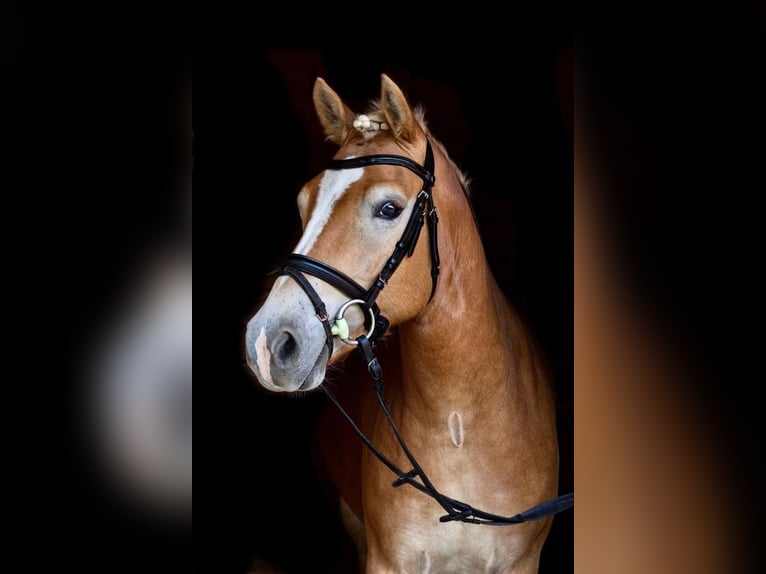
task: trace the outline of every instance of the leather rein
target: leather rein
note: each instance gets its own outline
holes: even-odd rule
[[[412,257],[424,224],[428,224],[430,241],[432,287],[429,302],[435,293],[440,266],[437,235],[438,217],[433,195],[433,188],[435,181],[434,158],[431,142],[427,140],[424,165],[419,164],[407,157],[395,155],[373,155],[330,161],[328,169],[335,170],[351,169],[377,165],[392,165],[407,168],[423,180],[423,187],[416,200],[405,229],[386,263],[371,287],[366,289],[342,272],[323,262],[301,254],[292,254],[273,272],[278,275],[287,275],[296,281],[309,298],[326,333],[328,354],[328,362],[332,354],[335,335],[347,344],[357,346],[366,362],[378,403],[412,469],[405,472],[381,452],[363,432],[324,383],[321,388],[372,454],[398,477],[391,484],[396,487],[406,484],[433,498],[447,513],[438,519],[442,522],[460,521],[466,523],[497,526],[515,524],[543,518],[574,506],[573,492],[551,499],[513,516],[507,517],[489,513],[442,494],[433,484],[407,445],[394,421],[384,398],[383,372],[374,351],[375,343],[387,330],[389,322],[381,313],[375,301],[405,257]],[[339,310],[332,325],[324,303],[304,274],[316,277],[352,297]],[[365,313],[366,334],[350,340],[344,314],[351,305],[359,305]]]

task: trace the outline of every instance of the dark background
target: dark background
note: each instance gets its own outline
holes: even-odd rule
[[[701,443],[726,479],[719,492],[738,519],[727,523],[712,515],[709,520],[734,534],[724,545],[743,565],[732,563],[727,572],[762,572],[766,555],[763,544],[764,406],[758,381],[762,379],[764,351],[760,328],[764,323],[764,235],[763,198],[766,149],[766,96],[762,70],[766,48],[766,21],[761,3],[739,1],[723,10],[643,7],[624,19],[622,14],[586,11],[577,52],[577,150],[584,150],[582,168],[590,169],[588,193],[609,244],[602,246],[627,301],[655,325],[659,335],[674,341],[673,352],[687,371],[677,385],[715,440]],[[584,469],[578,481],[599,469]],[[621,23],[604,27],[604,20]]]
[[[190,190],[192,61],[189,35],[180,16],[171,22],[136,11],[95,11],[87,6],[4,2],[0,8],[0,119],[3,269],[4,319],[10,342],[5,349],[7,390],[2,400],[4,508],[8,535],[4,544],[3,569],[21,571],[60,569],[76,572],[187,572],[192,569],[191,524],[137,510],[105,476],[94,452],[93,430],[84,424],[88,396],[85,372],[97,344],[162,251],[189,250],[190,221],[182,208]]]
[[[329,501],[312,465],[311,430],[325,402],[323,396],[286,397],[261,390],[243,362],[243,329],[262,299],[268,271],[292,248],[300,231],[295,199],[302,184],[318,172],[335,151],[324,140],[310,100],[314,78],[322,75],[353,109],[360,112],[379,92],[381,71],[390,75],[414,104],[423,104],[432,131],[472,180],[472,196],[490,265],[500,285],[528,321],[553,368],[558,399],[561,447],[561,493],[572,491],[572,178],[572,53],[565,38],[530,46],[517,52],[494,52],[463,46],[432,51],[418,48],[341,50],[325,49],[254,49],[245,43],[228,50],[213,69],[205,69],[206,102],[195,120],[196,149],[195,180],[202,192],[204,241],[198,241],[197,258],[205,260],[205,278],[196,292],[198,300],[217,302],[201,309],[216,332],[205,334],[205,364],[215,360],[212,382],[223,402],[216,407],[216,482],[222,484],[217,503],[222,544],[217,571],[243,572],[253,556],[290,572],[348,572],[349,559],[334,504]],[[572,571],[573,512],[558,515],[542,559],[542,573]]]

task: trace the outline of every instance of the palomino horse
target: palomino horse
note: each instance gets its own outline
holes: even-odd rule
[[[324,382],[328,365],[337,365],[358,346],[365,361],[344,360],[331,382],[343,407],[377,451],[363,449],[351,426],[333,410],[320,425],[323,456],[340,496],[341,515],[367,572],[537,572],[541,550],[551,525],[550,513],[496,528],[471,524],[499,518],[455,500],[460,499],[501,514],[517,513],[557,495],[558,451],[552,390],[531,336],[495,282],[489,268],[460,171],[425,126],[421,112],[412,109],[398,86],[383,74],[380,99],[367,114],[356,116],[321,78],[316,81],[313,97],[317,113],[328,139],[340,147],[329,168],[303,186],[297,201],[304,232],[263,304],[247,325],[246,346],[248,364],[264,388],[284,392],[307,391],[321,387],[334,398]],[[379,383],[381,366],[386,372],[385,405],[366,374],[367,364],[374,380]],[[391,469],[401,476],[394,482],[414,486],[393,489]],[[399,469],[413,465],[409,474]],[[384,331],[385,338],[371,345]]]

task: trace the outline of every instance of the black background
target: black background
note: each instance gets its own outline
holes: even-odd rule
[[[4,313],[9,343],[5,350],[7,391],[3,399],[4,501],[7,531],[3,569],[21,571],[60,569],[76,572],[187,572],[193,568],[190,526],[139,511],[107,482],[92,448],[93,436],[85,434],[86,368],[97,344],[159,252],[188,247],[189,222],[181,208],[189,190],[191,142],[187,127],[191,102],[191,39],[180,19],[171,28],[166,21],[136,12],[95,11],[86,5],[49,6],[39,3],[4,3],[0,9],[2,140],[3,251]]]

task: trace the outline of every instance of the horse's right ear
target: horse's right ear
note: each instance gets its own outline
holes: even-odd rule
[[[322,78],[317,77],[313,91],[313,100],[317,114],[328,140],[338,145],[342,145],[353,126],[354,113],[343,102],[338,95]]]

